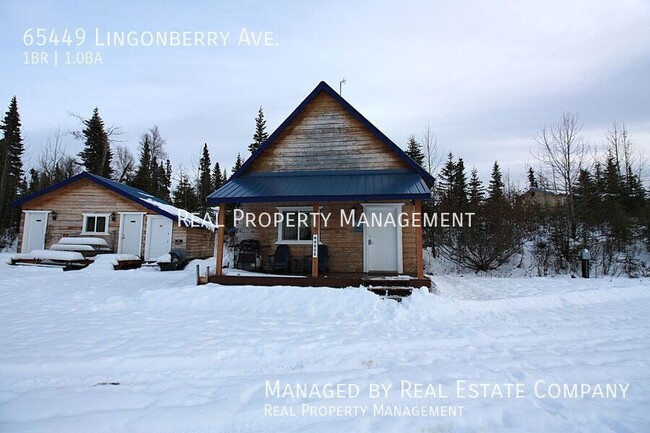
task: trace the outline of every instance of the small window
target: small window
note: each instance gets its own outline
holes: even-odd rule
[[[104,234],[108,234],[108,222],[109,214],[84,214],[83,229],[83,233]]]
[[[283,209],[279,209],[283,216],[283,222],[278,227],[278,243],[311,243],[313,219],[311,214],[312,210],[311,208],[285,208]]]

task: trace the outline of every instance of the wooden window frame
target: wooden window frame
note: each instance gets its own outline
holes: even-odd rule
[[[81,235],[108,235],[109,233],[110,213],[83,213],[82,230]],[[88,218],[93,217],[95,218],[95,230],[97,226],[97,222],[96,218],[101,217],[105,218],[105,229],[103,232],[97,231],[88,231]]]
[[[278,232],[278,236],[276,244],[291,245],[310,245],[312,242],[312,238],[311,234],[307,239],[300,239],[300,227],[298,227],[297,234],[298,239],[294,240],[289,240],[283,239],[284,235],[284,224],[279,224],[277,228]],[[312,219],[311,215],[313,211],[313,208],[309,206],[284,206],[282,207],[277,207],[276,210],[281,213],[290,212],[300,213],[299,212],[310,214],[309,223],[310,230],[312,234],[313,232]]]

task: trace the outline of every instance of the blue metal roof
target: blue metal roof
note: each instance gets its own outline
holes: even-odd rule
[[[139,189],[117,182],[89,172],[83,172],[45,188],[23,197],[13,202],[12,207],[20,206],[27,202],[70,184],[81,179],[88,179],[117,193],[133,201],[146,208],[154,211],[173,220],[177,220],[177,215],[169,211],[173,209],[173,206],[159,198]]]
[[[337,201],[360,200],[417,199],[430,199],[430,189],[419,174],[410,170],[392,170],[332,171],[307,171],[263,173],[253,173],[231,180],[207,198],[208,203],[233,203],[256,202],[294,201]]]

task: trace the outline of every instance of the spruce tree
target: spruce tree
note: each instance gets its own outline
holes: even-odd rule
[[[529,167],[528,172],[528,176],[529,188],[538,188],[539,186],[536,178],[535,173],[532,167]]]
[[[253,143],[249,144],[248,149],[252,155],[255,151],[268,139],[268,134],[266,131],[266,122],[264,118],[263,108],[260,106],[257,116],[255,120],[255,132],[253,138]]]
[[[610,198],[620,199],[623,191],[623,179],[621,179],[619,165],[612,153],[608,153],[605,165],[604,173],[605,191]]]
[[[168,201],[169,199],[169,191],[167,185],[167,172],[165,164],[162,160],[158,165],[154,165],[153,176],[155,182],[154,185],[154,191],[153,195],[161,199]]]
[[[241,156],[239,152],[237,155],[237,157],[234,165],[232,168],[232,174],[236,173],[239,168],[243,165],[244,161]]]
[[[192,212],[198,212],[200,204],[195,190],[191,182],[188,174],[181,168],[179,171],[179,182],[172,194],[172,204],[177,207]]]
[[[29,182],[28,184],[27,193],[30,194],[39,190],[43,187],[41,183],[40,177],[40,173],[35,168],[31,168],[29,174]]]
[[[199,162],[199,176],[197,180],[197,191],[200,204],[200,208],[202,212],[206,211],[208,207],[206,201],[207,197],[214,189],[211,173],[211,162],[207,143],[205,143],[202,150],[202,155]]]
[[[21,123],[16,98],[14,95],[0,127],[3,132],[4,137],[0,141],[0,228],[8,228],[12,226],[17,227],[19,220],[18,208],[12,210],[11,204],[17,197],[21,186],[23,175],[22,156],[24,152],[24,146],[21,134]]]
[[[455,164],[454,170],[455,170],[453,178],[452,187],[452,192],[453,202],[457,209],[462,209],[466,205],[468,192],[467,191],[467,179],[465,171],[464,162],[462,158],[459,158]]]
[[[81,131],[85,141],[84,148],[79,154],[86,171],[105,177],[110,178],[112,174],[112,170],[111,166],[112,156],[110,145],[103,121],[99,115],[97,106],[93,111],[91,118],[83,120],[84,129]]]
[[[505,196],[504,190],[505,190],[502,173],[497,161],[495,161],[492,171],[491,176],[488,187],[488,193],[489,199],[495,201],[499,201],[504,200]]]
[[[3,186],[5,181],[5,173],[4,166],[8,163],[9,157],[9,149],[6,145],[6,141],[2,137],[0,140],[0,186]],[[2,194],[3,187],[0,191],[0,194]]]
[[[470,203],[473,207],[477,207],[483,201],[485,192],[483,184],[481,180],[479,179],[477,169],[472,167],[469,183],[469,199]]]
[[[594,168],[594,178],[596,185],[596,187],[599,192],[603,192],[605,189],[605,182],[603,172],[602,164],[600,161],[596,161]]]
[[[172,165],[169,158],[165,163],[164,175],[162,185],[161,193],[160,197],[166,201],[171,202],[171,196],[172,174]]]
[[[575,203],[576,215],[578,219],[590,225],[594,225],[598,220],[600,218],[601,208],[600,198],[597,189],[596,183],[589,171],[585,169],[580,169],[576,186],[575,187]]]
[[[456,171],[456,166],[453,158],[453,154],[449,151],[447,161],[440,171],[438,177],[437,188],[441,203],[449,203],[452,197],[453,193],[454,178]]]
[[[637,174],[632,173],[629,169],[626,178],[626,197],[625,206],[631,213],[639,213],[645,204],[647,196],[646,191],[640,178]]]
[[[215,162],[212,173],[212,183],[214,190],[218,189],[222,186],[225,181],[222,176],[222,172],[220,167],[219,162]]]
[[[140,155],[135,175],[129,184],[157,197],[167,201],[171,200],[170,194],[171,188],[172,167],[166,153],[163,148],[165,141],[161,136],[157,126],[154,126],[141,136],[140,143]]]
[[[405,153],[415,162],[419,165],[423,166],[425,158],[422,148],[421,144],[417,141],[414,135],[412,135],[408,138],[407,147]]]
[[[150,141],[150,137],[148,133],[142,135],[140,143],[140,156],[137,170],[134,178],[131,184],[133,186],[144,191],[155,195],[155,186],[153,185],[152,160]]]

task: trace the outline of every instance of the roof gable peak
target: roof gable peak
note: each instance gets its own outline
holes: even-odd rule
[[[357,110],[329,85],[325,81],[321,81],[267,139],[244,163],[233,175],[231,179],[236,179],[243,175],[247,170],[257,159],[267,149],[277,140],[284,131],[306,108],[319,94],[324,93],[330,96],[380,141],[384,143],[392,152],[406,163],[410,168],[421,176],[428,186],[433,186],[434,180],[432,176],[405,154],[403,150],[393,142],[369,121]]]

